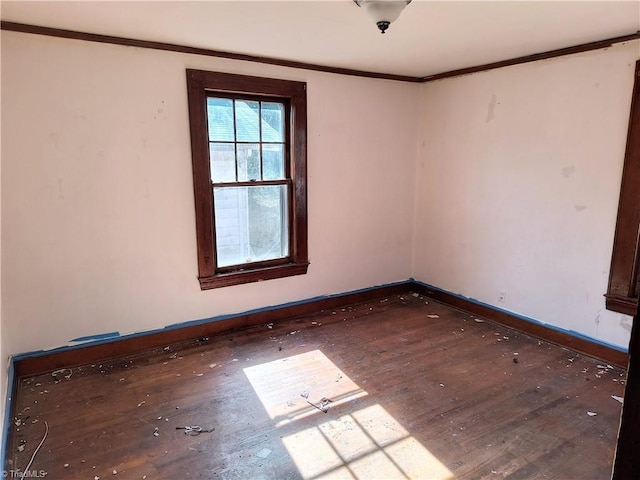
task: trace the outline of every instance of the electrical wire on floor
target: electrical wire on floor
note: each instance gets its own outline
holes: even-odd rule
[[[44,421],[45,427],[45,432],[42,439],[39,444],[34,451],[29,462],[22,473],[21,478],[24,479],[26,475],[27,475],[32,464],[38,452],[44,443],[47,437],[49,429],[47,421]]]

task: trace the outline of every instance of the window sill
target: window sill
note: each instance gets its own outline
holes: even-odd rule
[[[291,263],[272,267],[217,274],[212,276],[204,277],[199,277],[200,286],[201,290],[205,290],[224,287],[280,278],[306,274],[308,269],[309,263]]]

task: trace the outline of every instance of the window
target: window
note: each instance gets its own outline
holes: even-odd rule
[[[302,274],[308,269],[306,186],[306,83],[193,70],[187,70],[187,78],[195,199],[199,279],[202,290]]]
[[[640,140],[640,60],[636,65],[630,117],[617,220],[612,257],[608,290],[606,296],[606,309],[635,316],[640,290]]]

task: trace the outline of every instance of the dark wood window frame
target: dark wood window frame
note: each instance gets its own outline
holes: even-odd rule
[[[608,289],[606,296],[606,307],[610,310],[630,315],[636,315],[640,290],[640,135],[640,59],[636,63],[628,133],[622,179]]]
[[[191,138],[199,280],[202,290],[304,274],[308,270],[307,223],[307,177],[306,173],[307,135],[306,83],[284,80],[187,69],[187,85]],[[258,262],[241,265],[234,269],[216,267],[214,203],[210,169],[206,101],[212,93],[232,96],[243,95],[264,97],[282,102],[289,107],[287,124],[289,139],[288,163],[291,192],[289,199],[289,257],[275,262]]]

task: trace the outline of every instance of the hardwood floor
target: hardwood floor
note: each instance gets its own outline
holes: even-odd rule
[[[29,470],[46,472],[50,479],[181,479],[185,478],[266,479],[374,478],[475,479],[610,479],[622,404],[614,398],[623,396],[625,371],[408,292],[375,301],[328,310],[278,323],[191,341],[104,362],[19,379],[15,399],[7,469],[24,470],[48,430]],[[201,426],[202,433],[184,431],[187,426]]]

